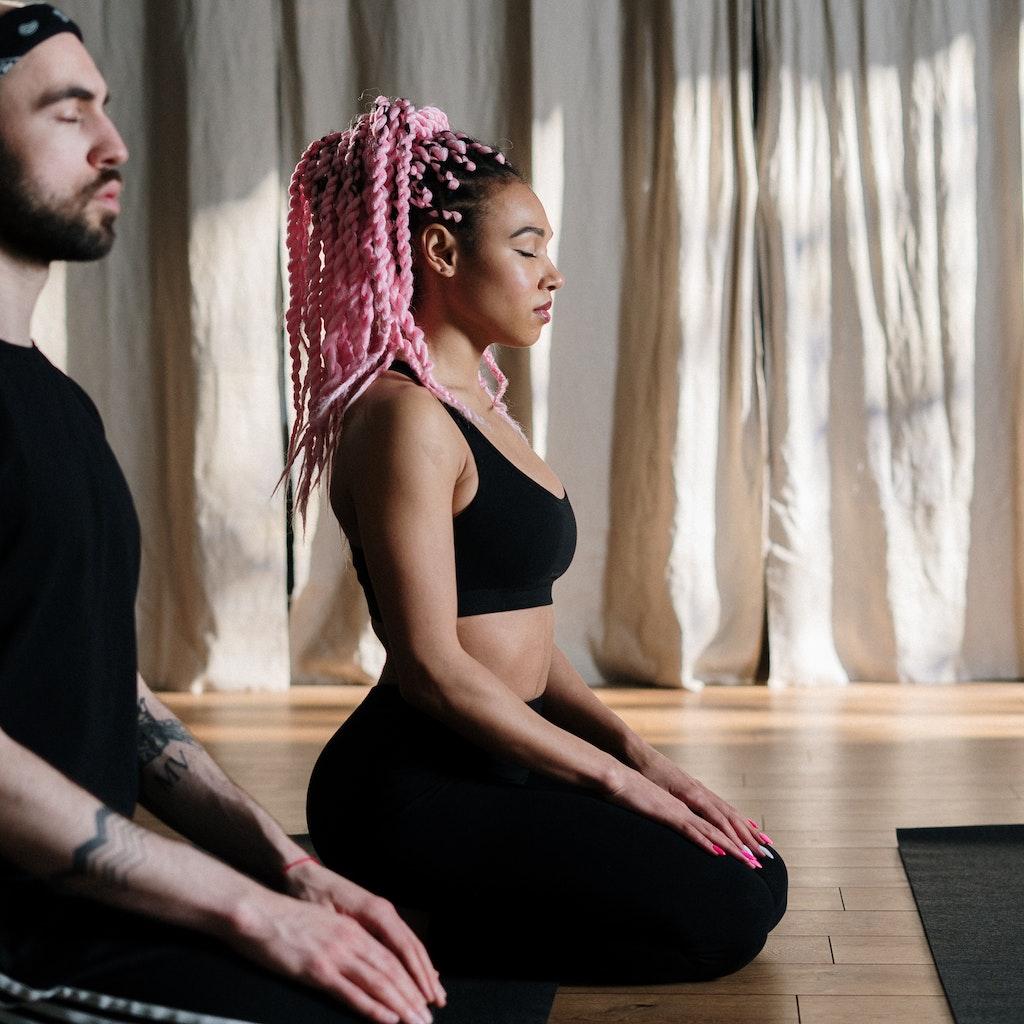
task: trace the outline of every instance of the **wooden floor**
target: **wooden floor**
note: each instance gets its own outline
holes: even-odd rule
[[[895,827],[1024,822],[1024,683],[932,687],[858,684],[843,689],[770,691],[763,687],[709,688],[700,694],[662,690],[602,689],[597,693],[635,729],[751,817],[760,820],[786,858],[791,878],[790,910],[757,960],[739,973],[712,983],[615,989],[564,988],[559,994],[551,1024],[630,1021],[639,1024],[797,1023],[804,1024],[936,1024],[952,1022],[896,849]],[[166,695],[166,699],[236,780],[268,806],[289,831],[304,831],[304,792],[310,768],[325,740],[366,691],[360,687],[298,688],[286,695]]]

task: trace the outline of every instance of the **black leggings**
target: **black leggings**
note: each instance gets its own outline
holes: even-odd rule
[[[429,913],[428,948],[441,969],[505,976],[545,978],[575,984],[646,983],[705,980],[736,971],[755,957],[786,909],[787,871],[779,853],[754,871],[733,858],[709,855],[679,833],[577,787],[559,783],[493,757],[405,702],[395,686],[376,686],[330,740],[313,770],[306,811],[313,843],[326,864],[398,903]],[[529,706],[543,714],[541,697]]]

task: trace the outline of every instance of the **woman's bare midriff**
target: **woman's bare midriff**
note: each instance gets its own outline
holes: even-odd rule
[[[531,700],[544,692],[551,660],[554,630],[554,618],[552,605],[463,617],[457,620],[457,633],[462,649],[505,683],[511,691],[524,700]],[[400,682],[397,671],[389,657],[386,662],[379,681],[380,685],[396,685]],[[388,643],[383,624],[373,621],[374,631],[387,651]]]

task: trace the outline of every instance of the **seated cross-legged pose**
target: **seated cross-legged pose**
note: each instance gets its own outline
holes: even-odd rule
[[[577,527],[564,485],[528,444],[502,402],[505,380],[489,351],[491,343],[522,349],[536,343],[563,280],[547,252],[552,232],[540,201],[502,154],[451,129],[441,111],[381,98],[345,132],[325,136],[308,147],[292,178],[289,215],[290,336],[296,415],[288,463],[297,468],[296,507],[301,513],[326,469],[332,507],[347,538],[375,629],[388,654],[379,682],[332,738],[314,768],[306,805],[312,838],[325,863],[398,903],[427,913],[427,948],[442,967],[593,983],[699,980],[735,971],[755,957],[786,908],[787,877],[783,861],[758,826],[632,732],[594,695],[553,641],[552,583],[570,565]],[[493,393],[480,371],[483,359],[498,383]]]

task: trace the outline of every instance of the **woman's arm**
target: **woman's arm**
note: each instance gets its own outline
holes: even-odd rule
[[[408,387],[374,395],[350,430],[345,467],[362,548],[375,589],[389,643],[389,660],[394,663],[404,698],[485,749],[516,760],[532,770],[590,789],[613,801],[673,827],[713,854],[717,845],[738,858],[747,859],[733,840],[669,793],[605,750],[535,713],[492,672],[463,649],[457,635],[457,596],[451,499],[467,459],[464,439],[447,414],[424,389]]]
[[[590,741],[686,804],[691,810],[713,823],[738,845],[753,850],[766,850],[762,843],[772,843],[755,822],[747,818],[635,733],[599,699],[556,645],[553,650],[545,694],[545,716],[565,729]]]
[[[546,717],[568,731],[587,740],[628,766],[642,773],[657,752],[601,701],[578,673],[558,646],[554,644],[544,695],[544,712]]]

